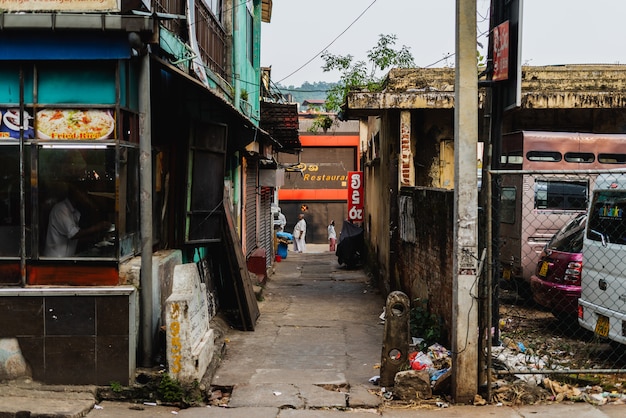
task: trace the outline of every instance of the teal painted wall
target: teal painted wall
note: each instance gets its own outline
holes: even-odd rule
[[[233,84],[235,88],[235,106],[242,111],[258,126],[260,113],[260,47],[261,25],[261,0],[253,0],[254,6],[252,16],[252,28],[249,28],[248,21],[249,12],[245,2],[239,2],[233,9],[234,32],[233,37]],[[244,89],[248,94],[247,105],[241,105],[241,93]],[[252,43],[252,55],[248,55],[249,43],[250,38]]]

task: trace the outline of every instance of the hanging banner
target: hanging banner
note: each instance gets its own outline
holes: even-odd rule
[[[355,222],[363,222],[364,218],[364,203],[363,172],[359,171],[348,172],[348,220]]]
[[[493,65],[494,67],[492,79],[495,81],[504,80],[508,80],[509,72],[509,21],[506,21],[494,28],[493,33],[494,38],[493,47]]]

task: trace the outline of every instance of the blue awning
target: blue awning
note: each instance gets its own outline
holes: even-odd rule
[[[34,32],[16,31],[7,32],[0,32],[0,60],[89,60],[126,59],[131,57],[131,49],[126,32],[90,32],[84,31],[80,32],[50,32],[38,31]]]

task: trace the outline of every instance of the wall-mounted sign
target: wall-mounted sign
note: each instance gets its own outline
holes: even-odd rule
[[[112,137],[115,129],[115,121],[110,110],[102,109],[45,109],[37,111],[35,118],[35,135],[37,139],[78,140],[90,140],[107,139]]]
[[[32,122],[33,118],[28,110],[24,111],[21,123],[20,122],[20,110],[16,108],[0,108],[0,139],[5,138],[20,139],[20,127],[23,126],[24,136],[25,139],[30,139],[34,137],[33,123]]]
[[[65,11],[98,12],[105,11],[116,12],[120,11],[119,0],[30,0],[26,1],[22,0],[0,0],[0,9],[7,11]]]
[[[363,206],[364,208],[363,181],[363,172],[359,171],[348,172],[348,220],[356,222],[362,222],[364,219]]]
[[[495,81],[502,80],[507,80],[509,75],[509,21],[506,21],[494,28],[493,33],[494,38],[493,39],[493,65],[494,67],[492,79]]]

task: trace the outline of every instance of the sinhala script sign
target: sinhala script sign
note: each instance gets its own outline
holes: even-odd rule
[[[348,219],[351,221],[362,222],[364,217],[363,210],[364,203],[363,188],[363,173],[359,171],[355,171],[353,172],[348,172]]]
[[[6,11],[57,11],[68,12],[72,11],[91,12],[109,11],[114,12],[121,10],[117,0],[0,0],[0,9]]]

